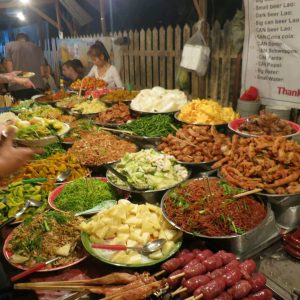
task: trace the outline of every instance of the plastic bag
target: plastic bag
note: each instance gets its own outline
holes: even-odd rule
[[[210,48],[206,44],[205,39],[199,29],[187,42],[184,46],[182,54],[182,57],[180,65],[181,67],[192,71],[196,71],[200,77],[206,74],[208,66],[210,59]]]

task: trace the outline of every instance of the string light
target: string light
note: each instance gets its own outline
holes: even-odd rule
[[[23,13],[24,12],[18,12],[16,16],[17,16],[17,18],[21,21],[25,21],[26,19]]]

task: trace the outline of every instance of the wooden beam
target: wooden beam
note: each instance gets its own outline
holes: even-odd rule
[[[22,5],[19,0],[15,0],[7,3],[0,3],[0,9],[15,8],[24,6],[26,5]],[[37,6],[41,5],[52,4],[54,3],[54,0],[40,0],[38,1],[34,1],[30,4],[33,5]]]
[[[56,15],[58,27],[59,32],[63,31],[62,28],[61,20],[61,16],[59,0],[55,0],[55,5]]]
[[[56,28],[59,29],[58,23],[49,17],[42,11],[38,8],[30,4],[27,7],[29,8],[37,14],[42,18],[52,25]]]
[[[71,35],[74,35],[74,32],[73,28],[71,24],[66,18],[63,14],[61,14],[61,18],[66,25]]]
[[[100,15],[101,29],[102,33],[104,36],[107,35],[107,31],[105,15],[106,9],[105,0],[99,0],[100,2]]]
[[[98,11],[100,11],[100,8],[98,4],[97,6],[98,1],[96,0],[86,0],[88,3]]]

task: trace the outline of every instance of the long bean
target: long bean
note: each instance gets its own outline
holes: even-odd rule
[[[139,118],[127,124],[120,126],[121,129],[123,129],[131,131],[135,134],[139,136],[156,137],[162,137],[166,136],[170,133],[174,133],[172,116],[166,115],[157,114],[157,115],[150,116],[144,117]]]

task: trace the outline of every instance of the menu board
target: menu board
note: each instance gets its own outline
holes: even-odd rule
[[[249,86],[254,86],[258,88],[263,104],[270,105],[278,105],[300,109],[300,0],[244,0],[246,20],[245,37],[243,59],[242,90],[246,90]]]

